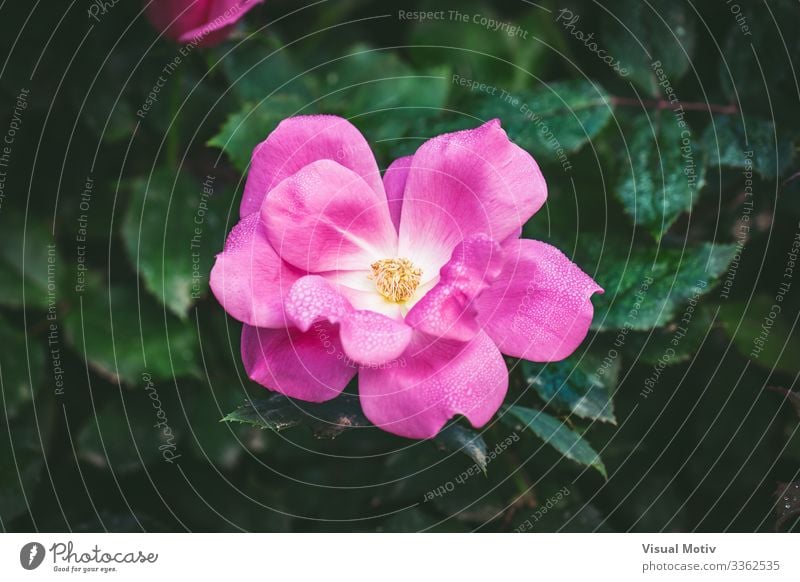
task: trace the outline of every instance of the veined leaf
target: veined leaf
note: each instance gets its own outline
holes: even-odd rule
[[[309,403],[295,400],[279,394],[274,394],[266,398],[251,400],[224,417],[221,421],[246,423],[260,428],[273,430],[277,432],[300,425],[308,426],[317,438],[335,438],[349,428],[372,426],[363,414],[357,397],[345,394],[325,403]]]
[[[600,39],[607,49],[607,53],[619,59],[627,73],[622,78],[630,80],[649,95],[654,96],[663,93],[663,80],[659,78],[654,63],[662,70],[667,82],[674,86],[689,69],[695,46],[695,21],[693,12],[685,4],[666,0],[650,0],[644,3],[637,0],[620,0],[603,11]],[[583,22],[578,22],[576,27],[580,28]]]
[[[88,285],[81,300],[76,301],[71,312],[64,318],[66,336],[75,351],[83,357],[95,371],[113,381],[122,380],[131,385],[141,384],[143,375],[148,374],[155,378],[169,378],[185,375],[199,375],[199,367],[196,360],[198,349],[194,326],[189,322],[183,322],[167,313],[145,294],[137,294],[135,288],[116,286],[109,289],[95,282]]]
[[[486,120],[499,118],[512,141],[537,156],[569,163],[565,156],[578,150],[598,135],[613,116],[613,112],[608,95],[602,87],[589,81],[578,80],[553,83],[535,90],[504,95],[498,91],[496,95],[484,96],[477,115]]]
[[[564,456],[578,463],[595,468],[603,477],[607,477],[606,469],[598,454],[583,437],[568,427],[561,421],[541,411],[529,408],[514,405],[505,407],[501,420],[516,430],[528,428],[546,443],[552,446]]]
[[[448,452],[460,451],[470,457],[485,474],[488,463],[487,456],[487,446],[480,434],[473,430],[469,429],[457,424],[450,424],[441,430],[434,440],[438,448],[443,451]]]
[[[178,317],[185,318],[191,305],[207,293],[210,270],[215,256],[223,247],[225,227],[224,218],[230,199],[215,176],[207,176],[202,184],[180,172],[176,177],[173,169],[163,168],[153,173],[150,179],[140,178],[129,183],[132,194],[129,206],[123,220],[122,233],[129,259],[141,275],[148,291]]]
[[[223,150],[237,169],[243,172],[248,168],[254,148],[268,136],[282,120],[288,117],[300,114],[306,114],[314,112],[305,107],[303,100],[294,95],[277,95],[256,105],[247,103],[240,110],[229,117],[217,134],[208,141],[207,145],[219,148]]]
[[[633,127],[629,150],[631,156],[616,188],[617,194],[627,213],[637,225],[645,227],[658,241],[682,213],[691,211],[704,184],[706,162],[704,153],[693,138],[685,122],[674,118],[670,112],[661,112],[652,118],[639,118]]]
[[[541,363],[522,361],[522,369],[526,380],[547,404],[559,410],[571,412],[579,417],[616,424],[611,396],[614,388],[619,367],[619,359],[615,360],[610,366],[605,367],[599,358],[589,354],[581,354],[572,356],[559,362]]]

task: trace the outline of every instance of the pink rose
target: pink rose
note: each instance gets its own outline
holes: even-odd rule
[[[510,141],[496,119],[472,130],[438,136],[422,145],[414,155],[394,161],[382,178],[366,140],[350,122],[334,116],[289,117],[255,149],[240,209],[241,221],[234,227],[210,274],[212,291],[230,315],[244,323],[241,350],[246,371],[254,381],[290,397],[319,403],[336,397],[358,372],[359,398],[366,417],[384,430],[411,438],[432,438],[454,415],[463,414],[477,428],[488,422],[502,404],[508,387],[508,373],[502,354],[540,362],[563,359],[573,352],[586,336],[593,316],[592,295],[603,290],[556,248],[540,241],[520,239],[522,225],[544,204],[548,189],[534,158]]]
[[[162,32],[169,38],[182,43],[195,42],[201,46],[212,46],[225,40],[233,26],[248,11],[263,0],[150,0],[145,10],[149,20],[158,31]]]

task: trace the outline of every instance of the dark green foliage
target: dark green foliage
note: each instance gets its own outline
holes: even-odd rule
[[[404,3],[324,2],[306,6],[275,0],[251,10],[228,41],[207,50],[158,41],[136,2],[118,3],[89,27],[84,10],[40,9],[28,19],[34,3],[6,2],[0,6],[0,37],[18,41],[0,72],[0,141],[14,125],[14,143],[0,146],[0,531],[752,531],[797,529],[800,440],[797,413],[800,217],[799,108],[796,68],[800,58],[797,2],[740,3],[742,18],[728,4],[651,0],[492,3],[480,0],[413,0]],[[356,380],[336,400],[315,404],[293,400],[250,382],[242,366],[239,324],[227,316],[208,289],[209,270],[237,216],[253,148],[288,116],[322,113],[345,116],[366,136],[381,169],[434,136],[499,118],[510,139],[534,156],[548,182],[548,203],[524,225],[524,235],[556,245],[601,285],[590,332],[575,353],[560,362],[509,361],[509,388],[504,407],[482,428],[455,417],[434,440],[410,441],[374,428],[361,411]],[[399,18],[399,11],[444,11],[441,19],[420,21]]]
[[[697,23],[691,8],[685,4],[668,0],[658,0],[645,3],[634,0],[623,0],[603,9],[600,39],[607,44],[610,53],[618,56],[630,80],[648,96],[663,94],[663,88],[652,64],[658,62],[672,85],[677,84],[681,77],[689,71],[695,48]]]
[[[597,84],[582,80],[552,83],[532,91],[505,94],[500,92],[483,98],[483,102],[478,109],[479,116],[485,119],[499,118],[511,138],[519,145],[538,157],[542,157],[550,161],[565,160],[565,154],[574,153],[597,136],[613,116],[613,109],[606,91]]]
[[[195,375],[200,373],[196,333],[192,326],[175,318],[134,287],[104,287],[95,284],[80,298],[64,321],[68,341],[96,372],[114,382],[119,380],[133,385],[139,383],[143,374],[151,374],[157,378],[166,379],[174,376]]]
[[[581,435],[571,429],[563,422],[541,411],[515,405],[507,407],[506,414],[502,417],[504,422],[516,430],[529,429],[541,439],[566,457],[581,464],[593,467],[605,477],[607,476],[606,469],[600,457]]]
[[[559,362],[540,364],[522,361],[522,369],[526,380],[546,403],[558,410],[574,413],[576,416],[587,419],[615,423],[612,398],[614,388],[618,378],[618,364],[606,369],[600,359],[590,353],[572,356]]]
[[[627,213],[637,225],[643,226],[657,239],[661,238],[681,214],[691,211],[705,182],[705,159],[685,121],[664,112],[653,117],[643,117],[636,122],[631,130],[626,166],[617,185],[616,191]]]
[[[369,421],[363,416],[357,398],[349,395],[343,395],[327,403],[311,404],[290,399],[284,396],[275,394],[269,397],[252,401],[225,416],[222,421],[246,423],[278,432],[290,428],[306,424],[317,438],[334,438],[347,429],[371,426]]]
[[[201,183],[181,173],[176,175],[172,169],[162,168],[150,176],[132,181],[129,186],[131,197],[130,205],[125,216],[122,231],[129,259],[141,275],[147,289],[178,317],[185,318],[191,304],[208,293],[208,274],[225,235],[225,216],[231,194],[217,185],[217,176],[208,174]]]
[[[769,120],[753,117],[743,119],[728,115],[721,115],[714,118],[704,132],[703,140],[710,165],[756,171],[766,178],[776,178],[785,172],[792,160],[794,144],[788,135],[776,127],[775,123]]]
[[[705,243],[699,246],[680,249],[655,248],[644,245],[625,246],[618,241],[608,241],[603,245],[587,241],[586,248],[579,251],[581,255],[588,255],[582,264],[589,265],[599,263],[597,280],[607,292],[595,301],[598,313],[592,325],[600,330],[647,330],[665,325],[674,319],[683,303],[695,297],[700,297],[712,291],[717,280],[727,270],[735,251],[734,245]]]
[[[451,424],[443,429],[434,440],[438,448],[445,452],[454,452],[461,451],[472,459],[479,468],[485,472],[488,463],[487,456],[487,446],[480,434],[457,424]]]

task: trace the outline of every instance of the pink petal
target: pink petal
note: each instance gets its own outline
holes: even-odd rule
[[[242,216],[258,211],[268,193],[282,181],[313,162],[324,159],[334,161],[358,174],[376,194],[383,198],[384,192],[379,171],[370,147],[359,131],[348,121],[340,117],[325,115],[293,117],[282,121],[269,137],[254,149],[240,211]]]
[[[403,198],[406,182],[413,156],[407,156],[396,159],[387,169],[384,175],[383,180],[384,187],[389,205],[390,214],[396,230],[400,230],[399,229]]]
[[[286,325],[283,309],[283,299],[300,274],[280,259],[267,240],[264,227],[257,212],[241,220],[232,230],[227,239],[224,251],[218,255],[210,274],[210,286],[216,298],[228,313],[237,320],[258,327],[282,327]]]
[[[340,326],[340,336],[345,352],[357,363],[368,366],[378,366],[397,358],[405,351],[411,340],[413,331],[410,327],[401,321],[397,321],[372,311],[354,311],[343,319]]]
[[[320,160],[310,164],[282,182],[271,191],[261,210],[261,216],[267,228],[268,238],[280,256],[298,268],[313,273],[329,271],[369,269],[374,261],[396,255],[397,236],[391,221],[385,196],[370,189],[365,181],[352,171],[330,160]]]
[[[329,282],[320,276],[312,275],[300,278],[292,287],[286,298],[285,306],[288,319],[302,331],[306,331],[315,323],[324,319],[332,323],[337,323],[353,310],[345,298],[339,294]]]
[[[152,0],[146,4],[146,16],[155,29],[171,39],[176,40],[187,31],[195,28],[205,22],[211,0],[203,0],[192,2],[184,0]]]
[[[344,351],[351,360],[359,364],[370,365],[379,365],[396,358],[402,354],[410,342],[412,330],[401,321],[396,321],[376,312],[355,310],[330,282],[319,276],[311,276],[302,277],[294,285],[286,298],[286,312],[289,319],[303,331],[310,329],[312,325],[320,321],[340,324],[338,332]]]
[[[156,29],[163,32],[167,37],[180,42],[194,42],[201,46],[211,46],[220,42],[226,38],[232,26],[252,8],[264,0],[153,0],[148,2],[146,12],[149,19]]]
[[[544,179],[536,163],[530,155],[509,140],[497,119],[476,129],[441,135],[424,143],[414,155],[405,186],[399,235],[400,253],[422,268],[428,277],[433,277],[448,259],[454,247],[470,234],[483,233],[501,242],[523,225],[545,202],[547,191]]]
[[[293,328],[271,329],[257,328],[247,325],[243,326],[241,351],[244,365],[248,375],[252,380],[272,390],[290,397],[312,402],[323,402],[337,397],[356,373],[357,369],[349,363],[342,349],[337,332],[331,324],[321,322],[305,333]]]
[[[200,25],[183,33],[178,40],[185,43],[194,42],[203,47],[213,46],[225,40],[231,32],[233,25],[237,22],[251,9],[264,0],[210,0],[210,8],[206,20]]]
[[[567,357],[577,348],[586,336],[593,317],[592,294],[604,292],[593,280],[556,248],[542,242],[522,239],[507,244],[504,248],[508,259],[502,273],[489,289],[483,292],[476,301],[479,322],[504,354],[538,362],[557,361]]]
[[[500,274],[503,263],[503,256],[499,245],[485,235],[479,234],[470,237],[456,247],[450,260],[440,271],[440,280],[409,312],[406,318],[406,323],[416,329],[436,337],[445,337],[462,341],[467,341],[476,335],[480,329],[476,318],[477,312],[473,304],[475,297],[482,291]]]
[[[377,368],[361,368],[359,380],[360,401],[365,414],[373,423],[385,430],[405,437],[418,439],[434,437],[451,417],[461,413],[476,427],[482,426],[491,419],[504,400],[508,385],[508,374],[503,358],[495,345],[485,333],[481,332],[467,344],[455,342],[438,342],[420,352],[414,353],[415,341],[399,359]]]

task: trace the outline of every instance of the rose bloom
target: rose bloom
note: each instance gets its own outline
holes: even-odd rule
[[[425,142],[414,155],[395,160],[381,178],[374,156],[361,133],[346,120],[333,116],[303,116],[286,119],[254,151],[240,210],[240,221],[233,229],[212,270],[209,281],[214,294],[230,315],[244,323],[241,350],[245,369],[253,381],[292,398],[319,403],[336,397],[357,373],[360,404],[369,420],[386,431],[410,438],[432,438],[453,416],[462,414],[477,428],[488,422],[502,404],[508,388],[508,372],[502,354],[540,362],[560,360],[572,353],[586,336],[593,316],[592,294],[603,290],[556,248],[540,241],[520,239],[522,225],[546,202],[546,183],[533,157],[510,141],[497,119],[475,129],[442,135]]]
[[[263,0],[150,0],[145,9],[147,16],[154,27],[169,38],[178,42],[195,42],[200,46],[211,46],[219,43],[226,39],[234,25],[248,11]]]

